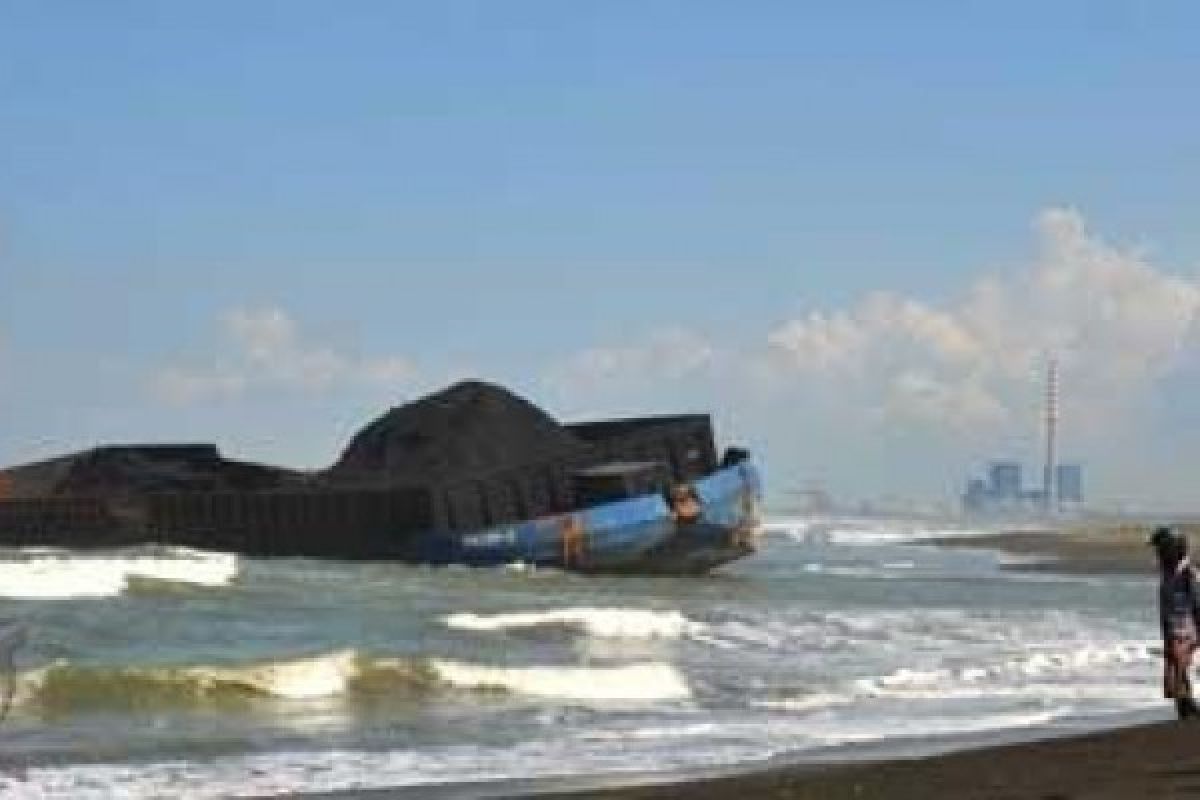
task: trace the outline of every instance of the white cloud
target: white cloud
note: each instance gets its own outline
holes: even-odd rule
[[[594,347],[583,350],[551,369],[547,379],[560,389],[572,392],[587,392],[612,383],[641,382],[648,378],[674,380],[696,373],[712,363],[716,356],[716,349],[698,333],[682,328],[669,328],[650,333],[642,343],[603,347]]]
[[[1077,210],[1057,208],[1045,211],[1037,218],[1038,256],[1031,268],[1012,275],[991,276],[978,281],[960,301],[941,308],[891,294],[874,294],[850,309],[809,315],[780,325],[768,336],[773,367],[795,379],[830,383],[863,412],[887,423],[930,422],[964,428],[1010,422],[1026,423],[1037,376],[1050,353],[1060,360],[1070,390],[1088,401],[1080,404],[1078,421],[1094,427],[1116,423],[1173,364],[1200,305],[1200,289],[1195,282],[1157,270],[1135,252],[1114,247],[1091,235]]]
[[[355,385],[391,389],[407,387],[417,380],[418,370],[409,360],[395,356],[369,358],[343,353],[330,346],[306,341],[295,322],[282,308],[237,308],[224,315],[221,324],[229,349],[203,366],[165,366],[152,375],[152,388],[158,397],[173,404],[182,405],[204,400],[236,397],[256,388],[268,387],[316,392],[342,385]]]
[[[206,369],[175,367],[166,367],[159,370],[152,378],[153,390],[158,397],[173,405],[185,405],[198,401],[220,398],[230,398],[241,394],[250,385],[246,374],[221,367]]]
[[[540,376],[542,388],[537,394],[557,415],[572,419],[588,418],[623,413],[654,413],[663,409],[695,408],[700,397],[695,388],[710,386],[724,366],[725,353],[698,332],[682,327],[668,327],[650,331],[637,339],[611,345],[588,347],[545,367]]]

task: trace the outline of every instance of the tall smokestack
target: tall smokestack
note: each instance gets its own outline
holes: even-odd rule
[[[1045,457],[1043,483],[1043,495],[1044,511],[1048,512],[1058,508],[1057,488],[1055,484],[1056,454],[1056,439],[1059,413],[1058,406],[1058,372],[1056,360],[1052,357],[1048,361],[1047,369],[1045,407]]]

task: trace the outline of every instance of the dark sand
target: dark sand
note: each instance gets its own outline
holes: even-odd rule
[[[1009,566],[1014,569],[1039,570],[1077,574],[1138,574],[1153,578],[1157,573],[1152,549],[1146,544],[1151,529],[1145,526],[1095,525],[1074,525],[1059,531],[1019,531],[967,537],[954,537],[926,540],[929,544],[951,547],[998,550],[1020,557],[1021,561]],[[1194,545],[1200,548],[1200,531],[1188,526],[1180,526]]]
[[[1108,538],[1093,532],[1074,533],[1012,532],[980,536],[931,540],[930,544],[962,548],[999,550],[1020,558],[1020,562],[1009,565],[1011,569],[1042,570],[1078,574],[1154,574],[1152,555],[1148,548],[1126,536]]]
[[[673,797],[700,800],[944,800],[970,798],[985,800],[1136,800],[1143,798],[1200,798],[1200,724],[1167,722],[1075,737],[978,749],[932,757],[824,767],[783,767],[752,774],[648,787],[560,794],[537,794],[538,798],[608,798],[612,800],[666,800]]]

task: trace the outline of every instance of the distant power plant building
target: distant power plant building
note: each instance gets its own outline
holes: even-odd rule
[[[962,498],[963,511],[970,514],[984,513],[987,509],[989,502],[988,485],[986,481],[976,478],[968,480],[967,487]]]
[[[1046,380],[1043,439],[1045,447],[1041,487],[1027,489],[1023,487],[1021,463],[1000,459],[989,464],[986,481],[976,478],[969,479],[962,499],[963,510],[970,514],[1021,514],[1054,513],[1079,509],[1084,499],[1082,466],[1074,463],[1058,463],[1058,448],[1059,399],[1057,363],[1053,359],[1048,362]]]
[[[998,461],[991,464],[989,468],[989,492],[994,500],[1015,503],[1019,501],[1022,489],[1022,482],[1021,467],[1019,463],[1006,461]]]
[[[1081,505],[1083,501],[1083,479],[1082,466],[1078,464],[1059,464],[1056,468],[1056,499],[1060,507],[1071,505]]]
[[[1032,514],[1077,509],[1083,503],[1083,472],[1080,464],[1059,464],[1055,467],[1049,497],[1044,487],[1026,488],[1022,482],[1022,469],[1020,464],[1012,461],[995,461],[988,466],[987,479],[972,478],[968,480],[962,499],[963,510],[970,514]]]
[[[989,466],[986,480],[976,479],[969,480],[963,499],[964,510],[970,513],[992,513],[1017,511],[1023,503],[1021,464],[1010,461],[994,461]]]

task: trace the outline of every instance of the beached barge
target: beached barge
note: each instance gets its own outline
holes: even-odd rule
[[[224,459],[213,444],[105,446],[47,461],[0,470],[0,546],[107,547],[147,544],[178,545],[258,556],[397,560],[417,563],[486,565],[520,562],[588,571],[701,572],[750,552],[758,525],[759,478],[746,452],[732,447],[719,460],[707,415],[662,416],[564,425],[506,389],[479,382],[464,382],[384,414],[357,434],[329,470],[304,472]]]

